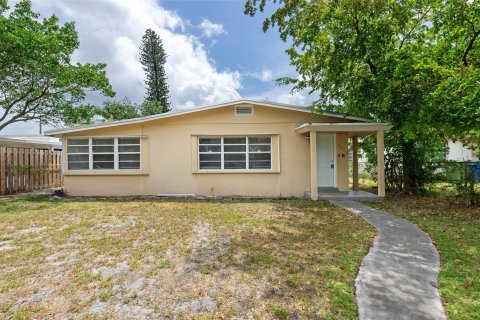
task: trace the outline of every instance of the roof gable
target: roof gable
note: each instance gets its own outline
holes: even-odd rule
[[[87,130],[132,124],[142,123],[159,119],[174,117],[187,114],[231,106],[246,104],[250,104],[255,105],[280,109],[311,113],[310,108],[267,101],[258,101],[246,99],[242,99],[225,103],[196,108],[170,111],[170,112],[154,115],[130,119],[114,121],[74,127],[46,131],[44,135],[57,136],[61,136],[62,134]],[[352,117],[346,115],[328,112],[322,113],[322,115],[359,122],[371,122],[367,119]]]

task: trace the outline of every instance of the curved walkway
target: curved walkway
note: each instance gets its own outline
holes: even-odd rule
[[[429,236],[415,225],[404,219],[385,212],[378,211],[354,201],[346,200],[336,200],[331,202],[361,217],[377,229],[378,234],[369,252],[362,262],[355,282],[358,307],[360,320],[375,319],[403,319],[420,320],[447,319],[443,309],[437,286],[437,278],[440,266],[439,255]]]

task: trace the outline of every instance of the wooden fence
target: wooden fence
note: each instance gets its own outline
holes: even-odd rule
[[[42,150],[26,148],[4,147],[0,147],[0,195],[13,194],[21,192],[25,192],[50,188],[62,186],[61,163],[61,151]]]

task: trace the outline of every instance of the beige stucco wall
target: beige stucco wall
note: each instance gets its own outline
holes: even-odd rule
[[[337,165],[336,178],[336,184],[339,191],[348,191],[349,187],[349,183],[348,174],[349,174],[348,167],[348,135],[345,133],[336,133],[336,157],[337,157],[336,161]]]
[[[309,141],[293,130],[300,124],[306,122],[343,122],[338,118],[315,115],[303,112],[254,105],[253,116],[234,116],[234,105],[225,107],[155,120],[138,124],[125,125],[79,132],[64,135],[64,151],[66,140],[71,136],[126,136],[133,135],[142,137],[142,170],[129,172],[96,171],[92,172],[73,172],[65,170],[64,182],[67,192],[72,195],[120,196],[129,195],[183,194],[191,194],[213,196],[239,195],[244,196],[287,196],[302,197],[304,192],[310,189],[310,160]],[[273,137],[272,142],[273,147],[272,162],[273,168],[271,172],[202,173],[197,170],[196,138],[203,135],[216,135],[220,136],[233,135],[268,135]],[[346,158],[337,159],[337,183],[340,188],[348,188],[348,163]],[[337,141],[337,148],[342,148],[342,152],[347,153],[347,137],[342,135]],[[66,164],[66,151],[63,160]]]

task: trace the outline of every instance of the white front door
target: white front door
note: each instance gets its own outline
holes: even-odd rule
[[[318,187],[335,187],[335,134],[321,134],[317,133],[317,181]]]

